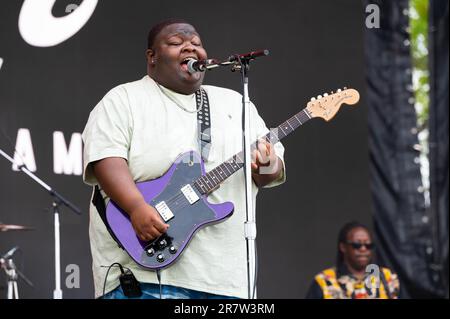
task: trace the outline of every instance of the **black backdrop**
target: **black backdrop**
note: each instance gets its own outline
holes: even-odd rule
[[[250,95],[268,126],[275,126],[300,110],[311,97],[344,86],[353,87],[361,91],[361,100],[356,108],[345,107],[332,122],[311,121],[285,141],[288,180],[283,186],[261,192],[257,205],[259,270],[258,277],[258,295],[264,298],[302,298],[315,273],[334,263],[338,228],[346,221],[356,219],[370,224],[370,199],[368,179],[367,114],[365,105],[363,57],[364,7],[358,0],[249,1],[100,1],[90,19],[80,31],[63,43],[52,47],[35,47],[26,43],[19,33],[17,21],[23,1],[7,0],[2,2],[0,14],[0,57],[3,61],[0,71],[0,127],[15,145],[18,128],[28,128],[31,134],[38,175],[82,209],[82,216],[77,216],[64,207],[61,214],[62,285],[65,298],[92,298],[93,291],[88,233],[88,205],[90,190],[77,175],[62,175],[53,173],[53,131],[63,131],[67,145],[73,133],[81,133],[90,111],[108,90],[118,84],[140,78],[145,74],[146,35],[152,24],[169,17],[179,17],[191,21],[200,33],[210,57],[222,58],[234,53],[267,47],[271,52],[270,56],[253,63],[250,77]],[[22,247],[15,260],[36,287],[30,288],[20,281],[19,292],[23,298],[51,298],[54,286],[53,215],[45,210],[51,203],[50,197],[26,176],[12,171],[10,163],[0,157],[0,221],[9,224],[22,224],[35,227],[36,231],[0,233],[0,251],[4,252],[15,245]],[[222,70],[208,73],[206,83],[240,90],[239,75]],[[80,266],[80,287],[70,289],[65,286],[66,266],[71,264]],[[67,5],[82,2],[73,0],[57,0],[53,10],[55,16],[64,16]],[[10,155],[14,151],[5,137],[0,136],[0,147]],[[0,274],[0,299],[6,295],[5,276]]]

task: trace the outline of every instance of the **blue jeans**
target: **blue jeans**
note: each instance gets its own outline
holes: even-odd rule
[[[232,297],[228,296],[218,295],[208,293],[184,288],[167,285],[162,285],[162,299],[239,299],[236,297]],[[144,283],[140,283],[142,294],[141,296],[133,299],[160,299],[160,287],[158,284]],[[124,295],[123,291],[120,285],[117,288],[101,297],[103,299],[131,299]]]

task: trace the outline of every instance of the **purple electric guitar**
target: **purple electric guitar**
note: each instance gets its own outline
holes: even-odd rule
[[[130,221],[128,214],[119,208],[113,201],[109,202],[106,208],[106,219],[109,229],[114,235],[116,239],[136,263],[146,268],[155,270],[167,267],[177,260],[185,249],[195,233],[201,228],[223,220],[232,215],[235,206],[230,202],[225,202],[221,204],[213,204],[208,202],[207,197],[212,192],[226,179],[243,167],[243,152],[238,153],[206,174],[201,156],[192,150],[180,155],[166,173],[158,179],[137,183],[138,188],[148,203],[158,211],[164,221],[170,225],[168,231],[156,240],[149,242],[141,241],[137,236]],[[306,108],[283,123],[276,129],[277,134],[268,133],[264,138],[274,144],[314,117],[320,117],[327,121],[333,118],[342,104],[353,105],[359,101],[359,93],[355,89],[345,89],[311,99]]]

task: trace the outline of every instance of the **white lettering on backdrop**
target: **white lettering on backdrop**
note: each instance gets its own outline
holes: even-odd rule
[[[29,44],[38,47],[50,47],[60,44],[74,35],[86,24],[95,10],[98,0],[85,0],[72,12],[68,15],[63,17],[54,17],[51,11],[56,0],[25,0],[20,11],[18,24],[20,33],[23,39]]]
[[[57,131],[53,133],[53,168],[55,174],[76,175],[82,175],[82,138],[80,133],[73,133],[70,141],[69,148],[67,148],[63,132]]]
[[[15,172],[19,170],[18,166],[24,165],[29,171],[36,172],[36,163],[32,144],[31,137],[29,129],[22,128],[18,130],[15,148],[16,151],[14,155],[14,163],[12,167]]]
[[[62,131],[55,131],[53,134],[53,170],[55,174],[62,175],[82,175],[82,137],[80,133],[73,133],[68,148]],[[18,131],[15,147],[16,151],[14,155],[14,162],[12,168],[15,172],[19,170],[18,166],[25,165],[31,172],[36,172],[37,168],[32,141],[30,130],[26,128],[20,128]]]

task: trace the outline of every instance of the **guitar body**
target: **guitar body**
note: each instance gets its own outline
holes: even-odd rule
[[[186,185],[192,184],[194,180],[205,174],[204,163],[197,152],[191,151],[180,155],[165,174],[159,178],[151,181],[141,182],[136,184],[148,204],[155,207],[163,201],[167,206],[171,219],[165,222],[170,225],[167,232],[153,242],[142,242],[137,236],[127,213],[110,200],[106,208],[106,218],[108,225],[121,245],[136,263],[146,268],[154,270],[167,267],[180,257],[195,233],[201,228],[223,220],[232,215],[235,206],[230,202],[219,204],[212,204],[207,201],[207,195],[203,195],[195,188],[190,189],[195,192],[194,197],[199,197],[192,205],[181,190]]]

